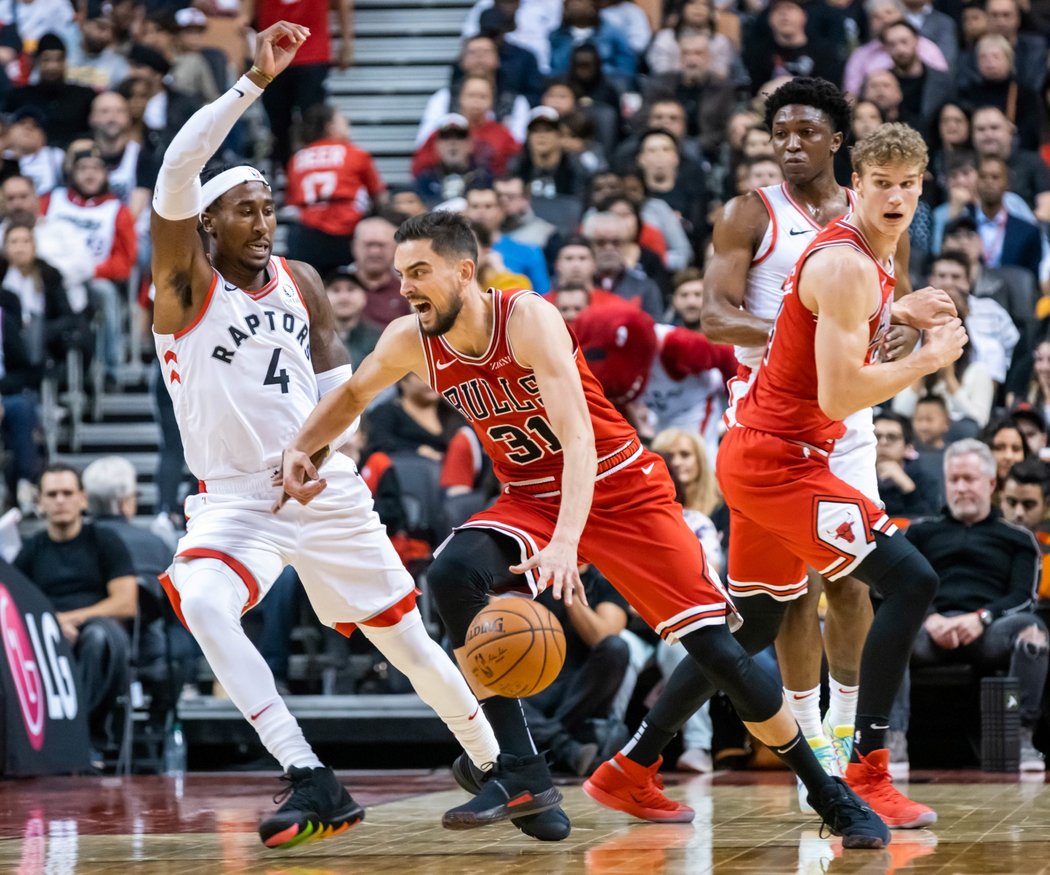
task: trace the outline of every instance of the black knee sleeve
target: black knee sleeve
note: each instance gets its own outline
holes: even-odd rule
[[[521,558],[517,545],[507,537],[491,531],[479,529],[466,529],[456,533],[441,551],[427,571],[427,587],[454,649],[463,646],[469,625],[478,612],[488,604],[489,595],[492,590],[504,587],[516,577],[508,571],[510,565],[517,564]]]
[[[723,624],[701,628],[682,637],[681,642],[713,685],[727,694],[742,721],[753,723],[760,723],[770,719],[778,712],[782,704],[782,694],[779,686],[772,677],[760,669]]]
[[[765,649],[775,641],[789,603],[778,601],[767,595],[755,595],[738,599],[735,603],[743,621],[741,626],[733,636],[750,656]]]
[[[937,591],[939,580],[935,571],[923,555],[903,535],[889,536],[875,531],[876,549],[858,566],[852,575],[870,586],[884,599],[894,596],[897,592],[904,591],[912,602],[922,603],[924,613]]]

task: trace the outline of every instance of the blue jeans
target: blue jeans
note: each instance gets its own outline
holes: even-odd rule
[[[12,495],[18,481],[23,479],[35,483],[40,474],[41,464],[41,456],[35,440],[35,433],[38,426],[38,399],[35,393],[27,390],[15,395],[6,395],[2,396],[3,417],[0,421],[0,431],[4,444],[12,454],[12,462],[5,474]]]

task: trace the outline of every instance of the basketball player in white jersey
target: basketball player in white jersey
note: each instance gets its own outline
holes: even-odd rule
[[[477,765],[489,769],[499,753],[495,738],[470,689],[450,659],[427,634],[415,604],[416,591],[373,510],[371,497],[351,460],[337,452],[325,468],[330,486],[321,502],[291,506],[279,518],[269,511],[281,489],[270,484],[283,452],[320,398],[350,378],[350,364],[317,272],[307,264],[271,257],[276,212],[269,184],[254,167],[234,167],[201,184],[199,173],[240,116],[289,63],[310,34],[301,26],[280,22],[259,35],[253,68],[225,94],[193,116],[168,147],[157,182],[152,220],[156,345],[191,470],[201,481],[201,492],[187,501],[188,527],[164,584],[178,614],[198,641],[219,682],[285,771],[285,804],[261,822],[258,832],[267,847],[285,847],[344,831],[363,818],[363,811],[315,755],[276,689],[271,671],[241,629],[240,615],[261,600],[285,565],[295,566],[320,621],[349,635],[356,625],[413,684],[420,696],[440,715]]]

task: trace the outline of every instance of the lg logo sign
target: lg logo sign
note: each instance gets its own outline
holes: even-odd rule
[[[45,718],[71,720],[76,716],[78,705],[72,670],[68,658],[58,655],[57,646],[62,640],[61,631],[55,617],[50,613],[41,613],[39,630],[34,615],[26,613],[23,621],[7,588],[0,583],[0,628],[7,662],[10,668],[29,742],[34,750],[40,750],[44,743]]]

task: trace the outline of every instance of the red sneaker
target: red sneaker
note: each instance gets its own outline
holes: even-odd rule
[[[889,827],[905,829],[925,827],[937,822],[937,814],[933,809],[909,799],[894,788],[889,770],[889,750],[879,749],[869,753],[866,757],[857,753],[861,762],[850,762],[844,778],[853,791],[876,812]]]
[[[592,799],[606,806],[642,819],[655,822],[688,823],[693,821],[695,813],[691,808],[667,798],[655,782],[663,758],[646,768],[618,752],[612,759],[601,764],[591,777],[584,782],[583,789]]]

